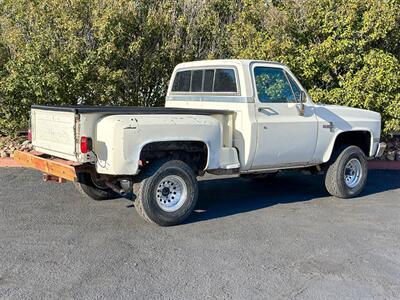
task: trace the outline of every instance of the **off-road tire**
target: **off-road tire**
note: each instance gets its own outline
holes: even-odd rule
[[[109,188],[103,187],[105,188],[100,188],[98,187],[94,184],[90,174],[88,173],[81,173],[78,177],[79,181],[75,183],[75,185],[78,191],[88,197],[94,200],[99,201],[113,199],[117,198],[118,196],[116,193]]]
[[[333,196],[340,198],[349,198],[356,197],[363,189],[366,183],[368,171],[367,162],[364,152],[360,148],[356,146],[342,146],[333,153],[332,157],[327,170],[325,178],[325,185],[328,192]],[[361,178],[357,185],[351,188],[346,184],[345,179],[345,168],[347,163],[353,158],[357,159],[361,165]]]
[[[195,173],[191,167],[183,161],[177,160],[158,160],[147,166],[139,175],[140,182],[134,184],[133,191],[136,197],[134,201],[135,208],[140,216],[144,218],[147,222],[156,224],[162,226],[172,226],[182,223],[192,212],[196,204],[198,196],[198,184]],[[159,185],[162,179],[171,175],[178,176],[185,182],[187,189],[187,197],[184,203],[178,210],[171,212],[166,212],[160,208],[156,195]]]

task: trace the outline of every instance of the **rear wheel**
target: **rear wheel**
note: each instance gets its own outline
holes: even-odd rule
[[[161,160],[153,163],[141,172],[141,182],[134,185],[134,192],[136,196],[135,205],[138,213],[147,221],[162,226],[170,226],[182,223],[191,213],[196,205],[198,194],[198,185],[195,174],[191,167],[184,162],[179,160],[171,160],[169,161]]]
[[[89,173],[80,173],[79,176],[79,182],[75,183],[78,190],[79,191],[92,199],[100,201],[101,200],[105,200],[117,198],[118,196],[117,194],[105,185],[105,184]]]
[[[333,159],[327,170],[325,180],[325,184],[328,191],[331,195],[341,198],[349,198],[357,196],[363,189],[366,183],[368,170],[367,165],[367,161],[364,153],[358,146],[347,146],[340,149],[334,154]]]

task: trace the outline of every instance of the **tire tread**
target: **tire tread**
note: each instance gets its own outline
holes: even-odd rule
[[[80,178],[80,182],[74,182],[74,184],[79,193],[80,193],[91,199],[98,201],[113,199],[115,199],[118,195],[113,191],[109,189],[103,190],[96,187],[92,183],[90,178],[88,178],[89,175],[85,173],[86,174],[81,174]]]
[[[365,169],[366,160],[365,155],[359,147],[355,146],[348,145],[344,145],[336,150],[333,154],[326,172],[325,179],[325,185],[328,192],[333,196],[340,198],[349,198],[357,196],[361,192],[362,188],[359,188],[359,190],[352,194],[345,186],[340,177],[341,172],[340,168],[342,164],[344,159],[348,156],[355,154],[359,155],[360,161],[364,169]],[[365,171],[363,176],[367,176],[367,171]],[[364,181],[363,186],[365,183],[365,178]]]
[[[154,162],[141,171],[138,178],[139,183],[134,184],[133,191],[136,197],[134,204],[138,214],[142,217],[148,222],[153,224],[157,224],[163,226],[170,226],[178,224],[182,222],[188,215],[193,209],[195,203],[197,199],[197,180],[192,168],[184,162],[180,160],[172,160],[162,159]],[[191,180],[196,183],[195,190],[194,200],[194,204],[190,206],[187,212],[185,212],[184,217],[179,219],[175,221],[166,221],[156,217],[157,220],[151,217],[144,206],[144,202],[146,198],[151,192],[151,186],[153,178],[160,172],[173,165],[176,168],[178,168],[182,170],[191,177]]]

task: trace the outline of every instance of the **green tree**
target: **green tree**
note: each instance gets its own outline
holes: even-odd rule
[[[142,105],[146,106],[163,105],[168,79],[175,65],[183,61],[231,57],[276,60],[288,64],[299,77],[317,102],[335,103],[377,110],[382,114],[385,132],[400,131],[399,105],[400,4],[398,0],[210,0],[206,1],[184,0],[4,0],[0,2],[0,132],[11,134],[27,126],[30,105],[36,104]]]
[[[29,108],[33,104],[75,104],[79,103],[93,105],[138,105],[151,106],[163,104],[169,77],[175,65],[184,60],[202,59],[222,56],[226,54],[225,23],[229,23],[235,10],[235,1],[215,0],[205,2],[189,1],[121,0],[117,1],[97,0],[80,1],[48,0],[39,1],[17,0],[5,0],[0,3],[0,131],[10,133],[27,126]]]

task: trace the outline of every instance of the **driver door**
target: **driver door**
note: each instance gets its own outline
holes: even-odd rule
[[[301,103],[299,103],[300,95],[302,90],[288,69],[282,66],[271,64],[260,63],[252,65],[253,80],[253,84],[256,90],[255,110],[257,125],[257,145],[252,167],[252,170],[306,165],[311,161],[316,146],[317,134],[317,121],[311,100],[304,103],[304,113],[301,113]]]

